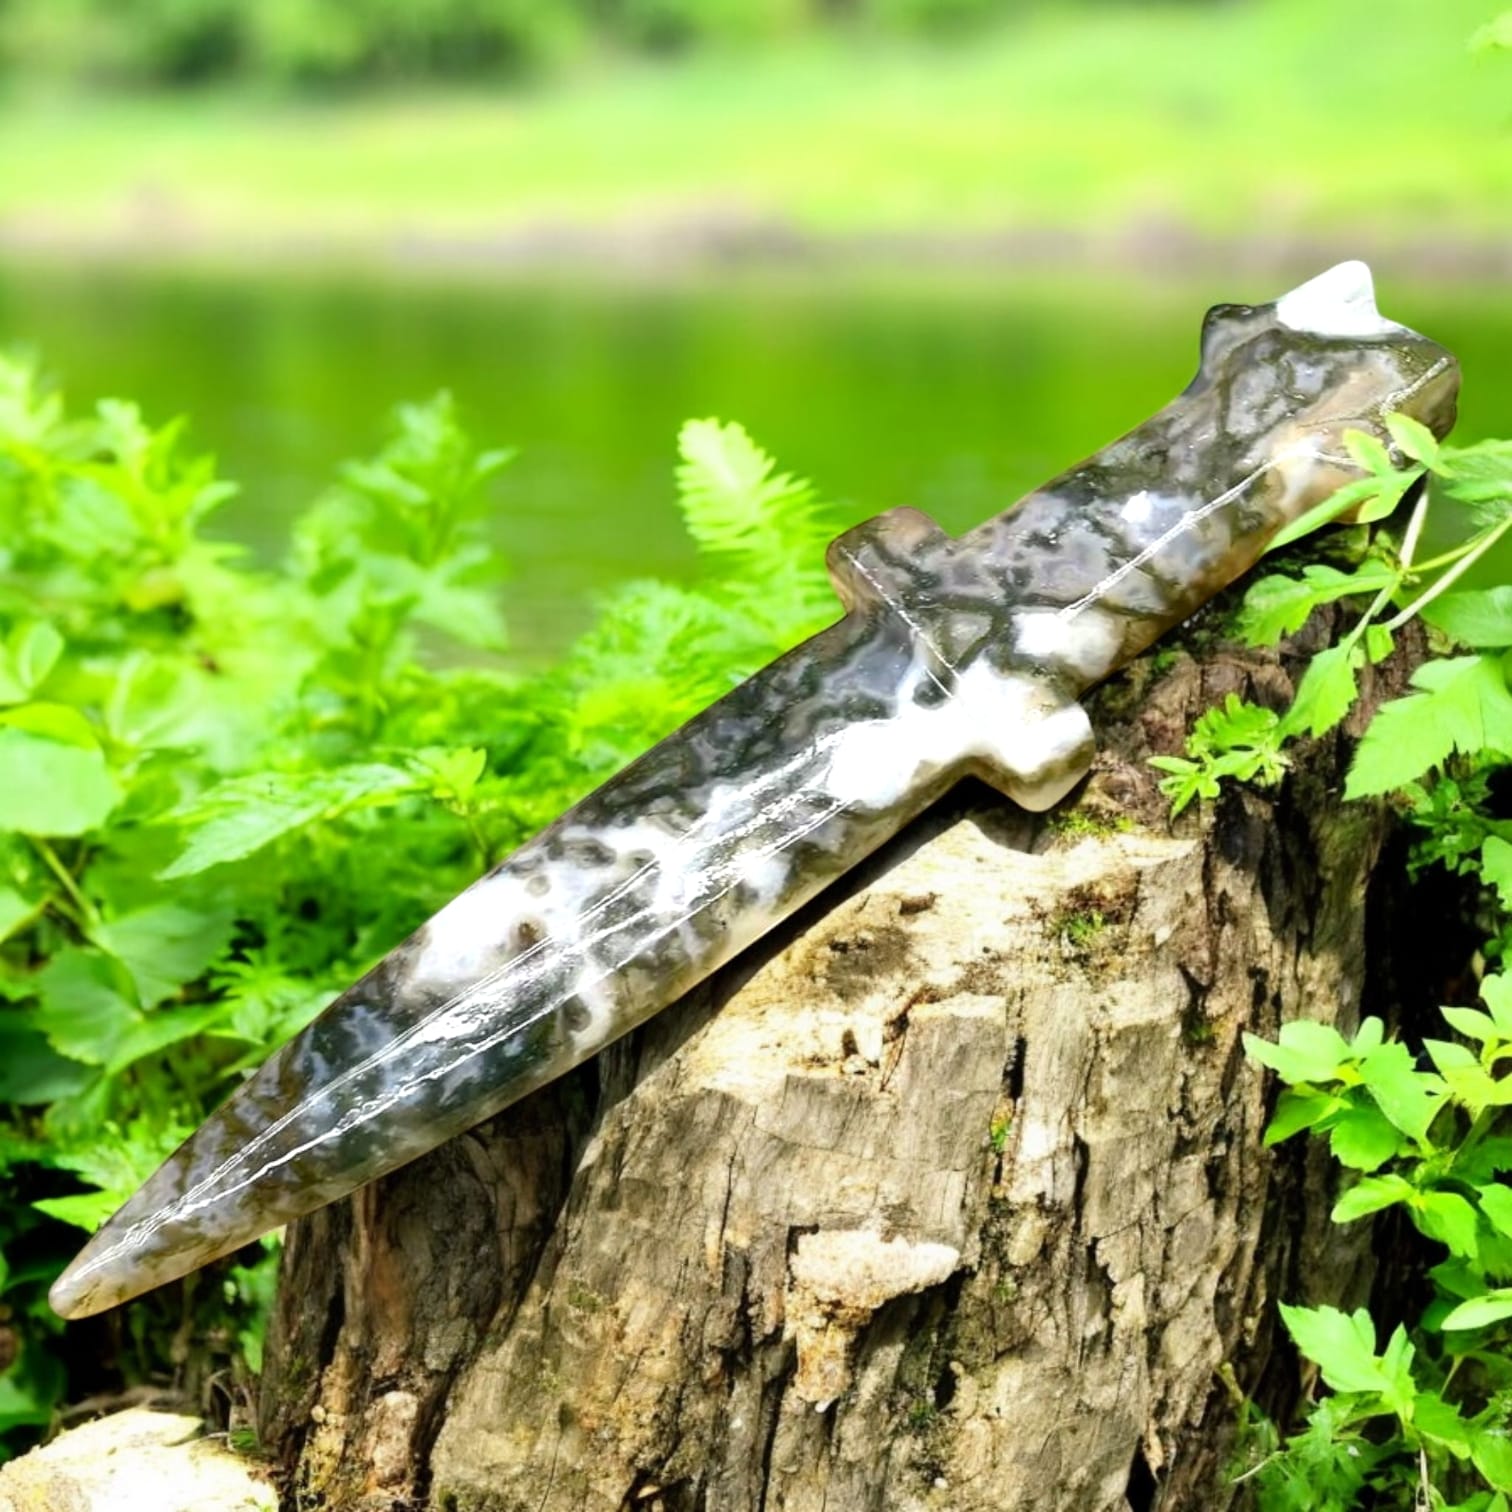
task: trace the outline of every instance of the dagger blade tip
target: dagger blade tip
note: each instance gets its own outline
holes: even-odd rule
[[[91,1244],[72,1261],[52,1285],[48,1294],[49,1305],[55,1314],[66,1321],[76,1321],[99,1313],[112,1305],[110,1300],[102,1296],[99,1284],[86,1274],[85,1267],[92,1249]]]

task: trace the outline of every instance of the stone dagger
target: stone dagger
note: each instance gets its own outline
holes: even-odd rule
[[[1205,317],[1198,374],[1182,394],[1137,429],[958,539],[912,508],[893,509],[840,535],[826,558],[845,616],[747,681],[614,777],[436,914],[248,1079],[97,1234],[51,1290],[52,1307],[66,1318],[90,1315],[195,1269],[413,1159],[554,1079],[688,991],[884,842],[964,775],[977,774],[1032,811],[1056,804],[1090,769],[1094,736],[1079,698],[1250,567],[1280,529],[1361,475],[1342,443],[1351,428],[1388,440],[1384,417],[1402,411],[1443,437],[1454,421],[1459,367],[1446,349],[1377,313],[1368,268],[1346,262],[1269,304],[1219,306]]]

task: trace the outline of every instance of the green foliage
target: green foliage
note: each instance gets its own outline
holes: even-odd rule
[[[1172,803],[1172,814],[1178,814],[1196,798],[1216,798],[1224,778],[1268,784],[1278,781],[1285,764],[1279,752],[1279,716],[1273,711],[1245,703],[1235,694],[1230,694],[1223,705],[1209,710],[1198,719],[1187,741],[1188,758],[1156,757],[1150,763],[1169,775],[1160,784]]]
[[[343,469],[338,484],[298,522],[286,565],[258,571],[200,529],[230,491],[174,424],[154,428],[123,403],[75,418],[24,363],[0,361],[0,1309],[0,1337],[18,1341],[0,1372],[0,1451],[44,1426],[70,1390],[69,1364],[128,1380],[256,1367],[273,1257],[259,1248],[206,1278],[134,1303],[112,1345],[86,1335],[75,1351],[45,1308],[45,1289],[73,1248],[127,1196],[251,1067],[478,873],[711,698],[836,613],[816,564],[825,530],[812,487],[781,474],[739,426],[702,421],[684,428],[678,476],[688,525],[712,567],[699,585],[634,584],[608,600],[598,623],[557,669],[525,678],[501,668],[500,563],[485,549],[481,527],[509,454],[473,446],[447,397],[402,408],[380,453]]]
[[[1363,1505],[1457,1512],[1508,1512],[1512,1481],[1512,1197],[1512,1080],[1512,977],[1493,973],[1481,981],[1482,1008],[1442,1008],[1451,1038],[1425,1040],[1426,1063],[1369,1017],[1350,1041],[1328,1025],[1302,1020],[1283,1025],[1275,1043],[1246,1035],[1247,1053],[1285,1083],[1265,1138],[1275,1144],[1305,1131],[1324,1139],[1348,1177],[1331,1215],[1341,1225],[1391,1211],[1441,1252],[1426,1278],[1427,1303],[1416,1316],[1396,1319],[1387,1340],[1368,1310],[1281,1306],[1283,1324],[1330,1392],[1312,1404],[1300,1429],[1288,1435],[1246,1405],[1240,1478],[1251,1482],[1260,1512],[1340,1512]],[[1421,427],[1395,416],[1390,426],[1396,454],[1355,437],[1350,451],[1369,475],[1305,517],[1310,529],[1352,508],[1382,519],[1422,477],[1430,482],[1399,536],[1383,531],[1353,569],[1311,564],[1297,576],[1266,576],[1251,586],[1235,624],[1241,639],[1268,646],[1301,628],[1315,607],[1359,596],[1369,604],[1339,644],[1311,658],[1290,708],[1281,714],[1231,697],[1194,728],[1184,757],[1159,760],[1174,810],[1217,793],[1224,779],[1278,782],[1286,773],[1288,741],[1335,730],[1354,706],[1360,670],[1389,653],[1395,632],[1419,614],[1436,630],[1441,648],[1458,644],[1471,654],[1439,656],[1415,671],[1411,692],[1379,708],[1355,750],[1344,792],[1348,800],[1389,793],[1422,832],[1412,865],[1443,864],[1484,884],[1493,917],[1512,904],[1512,832],[1492,807],[1495,775],[1512,761],[1512,591],[1455,587],[1512,525],[1512,445],[1442,446]],[[1432,501],[1452,501],[1471,533],[1431,562],[1414,559]],[[1498,924],[1484,957],[1503,955],[1506,926]]]
[[[1410,488],[1423,476],[1424,464],[1438,453],[1437,443],[1425,426],[1405,415],[1390,416],[1387,424],[1399,449],[1419,465],[1400,468],[1380,440],[1361,431],[1348,432],[1344,443],[1351,459],[1366,473],[1364,477],[1339,489],[1329,498],[1284,527],[1273,537],[1268,549],[1274,551],[1288,545],[1351,511],[1358,523],[1369,524],[1390,516]]]
[[[594,43],[663,53],[706,43],[740,42],[799,31],[821,20],[825,9],[802,0],[423,0],[131,0],[12,0],[0,9],[0,50],[16,61],[89,79],[179,85],[243,75],[305,85],[508,76],[562,62]],[[954,31],[1012,12],[1008,0],[874,0],[853,7],[852,23],[906,31]]]
[[[1512,758],[1512,589],[1473,590],[1454,587],[1512,528],[1512,442],[1488,441],[1460,448],[1440,444],[1417,422],[1395,415],[1388,421],[1396,454],[1357,432],[1348,437],[1351,453],[1369,476],[1341,490],[1298,522],[1311,530],[1365,504],[1361,519],[1388,513],[1421,478],[1429,480],[1400,535],[1380,531],[1363,561],[1347,571],[1325,564],[1308,564],[1299,576],[1267,575],[1252,584],[1234,621],[1236,635],[1250,645],[1273,645],[1301,628],[1316,607],[1368,596],[1368,606],[1341,641],[1310,659],[1290,708],[1279,714],[1230,695],[1223,707],[1204,714],[1188,737],[1185,756],[1154,759],[1176,813],[1196,798],[1215,798],[1225,780],[1278,782],[1287,769],[1286,745],[1295,738],[1323,736],[1341,725],[1356,702],[1360,671],[1390,654],[1396,632],[1416,616],[1477,654],[1429,661],[1412,678],[1414,693],[1381,706],[1355,751],[1344,792],[1351,799],[1398,791],[1429,834],[1426,844],[1458,864],[1512,861],[1484,841],[1512,842],[1478,806],[1464,802],[1468,782]],[[1427,562],[1416,561],[1416,547],[1432,503],[1446,505],[1470,526],[1466,539]]]
[[[1512,694],[1508,690],[1505,667],[1501,656],[1451,658],[1427,663],[1414,673],[1412,683],[1419,693],[1383,705],[1361,741],[1350,770],[1345,792],[1351,798],[1383,793],[1402,786],[1443,765],[1453,753],[1472,757],[1483,751],[1512,752]]]
[[[1305,1428],[1286,1439],[1252,1413],[1245,1434],[1260,1512],[1297,1508],[1344,1509],[1364,1504],[1421,1508],[1503,1509],[1512,1486],[1512,1187],[1512,1084],[1500,1072],[1512,1055],[1512,978],[1496,975],[1482,981],[1483,1009],[1444,1008],[1444,1020],[1459,1039],[1424,1042],[1432,1069],[1425,1069],[1402,1043],[1386,1038],[1380,1020],[1368,1017],[1350,1042],[1331,1027],[1302,1019],[1283,1025],[1276,1043],[1246,1035],[1249,1057],[1274,1070],[1285,1085],[1265,1137],[1273,1144],[1305,1131],[1328,1139],[1334,1157],[1354,1175],[1334,1205],[1333,1221],[1346,1224],[1394,1208],[1444,1255],[1428,1273],[1431,1300],[1411,1325],[1399,1321],[1381,1351],[1376,1323],[1365,1308],[1348,1315],[1331,1306],[1280,1308],[1286,1329],[1333,1393],[1312,1407]]]

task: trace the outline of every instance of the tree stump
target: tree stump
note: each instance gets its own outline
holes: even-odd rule
[[[1345,741],[1313,743],[1278,791],[1241,790],[1171,826],[1145,756],[1177,749],[1193,718],[1232,690],[1282,704],[1299,663],[1272,655],[1212,653],[1154,672],[1148,660],[1103,693],[1093,714],[1105,751],[1078,801],[1047,821],[969,784],[766,943],[596,1061],[413,1166],[290,1229],[262,1402],[263,1441],[290,1467],[288,1506],[337,1512],[617,1512],[915,1512],[1132,1512],[1221,1509],[1235,1408],[1218,1372],[1284,1392],[1295,1362],[1274,1343],[1274,1299],[1361,1299],[1365,1235],[1328,1226],[1328,1173],[1317,1157],[1262,1149],[1268,1094],[1240,1039],[1302,1015],[1354,1026],[1366,978],[1366,930],[1401,871],[1371,880],[1387,824],[1380,808],[1339,803]],[[1402,663],[1377,668],[1367,705],[1401,689]]]

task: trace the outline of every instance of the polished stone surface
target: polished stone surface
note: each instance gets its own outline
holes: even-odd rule
[[[86,1316],[184,1274],[420,1155],[566,1071],[680,996],[853,866],[965,774],[979,775],[1031,810],[1053,806],[1089,769],[1094,739],[1078,698],[1250,567],[1279,530],[1360,474],[1341,443],[1350,428],[1388,439],[1383,417],[1401,410],[1443,436],[1453,422],[1459,368],[1444,348],[1378,315],[1364,264],[1343,264],[1267,305],[1218,307],[1205,318],[1200,371],[1185,391],[1143,425],[964,536],[951,539],[920,511],[897,508],[840,536],[827,559],[845,617],[753,677],[619,774],[447,906],[269,1060],[106,1225],[53,1288],[53,1306],[65,1316]]]

